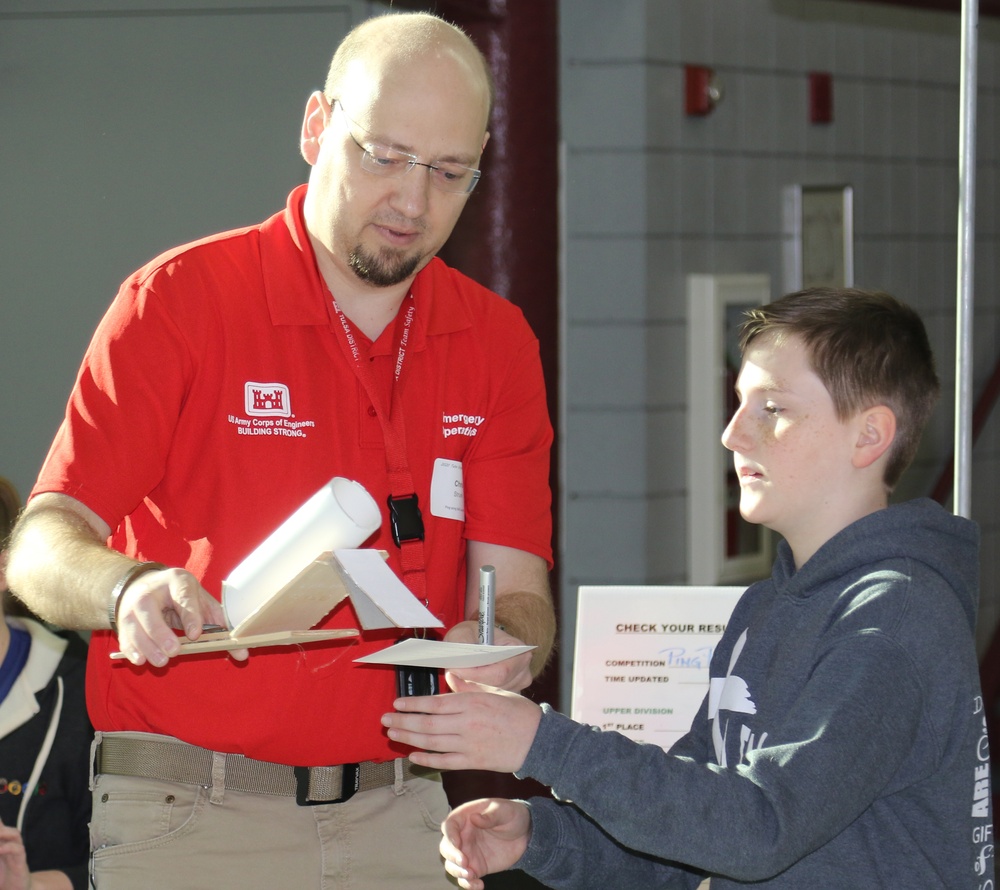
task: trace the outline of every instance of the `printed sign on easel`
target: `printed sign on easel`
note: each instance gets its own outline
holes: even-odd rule
[[[669,749],[688,729],[709,687],[709,662],[744,587],[581,586],[579,592],[571,717],[578,721]]]

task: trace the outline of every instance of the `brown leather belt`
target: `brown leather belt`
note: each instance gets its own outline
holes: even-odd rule
[[[396,761],[376,762],[371,761],[323,767],[296,767],[252,759],[239,754],[224,754],[224,788],[252,793],[295,797],[299,805],[307,806],[345,802],[357,792],[393,785],[396,780]],[[215,752],[181,742],[105,735],[98,746],[95,759],[95,773],[146,778],[209,787],[217,783],[213,778]],[[411,778],[418,774],[408,759],[402,758],[403,778]]]

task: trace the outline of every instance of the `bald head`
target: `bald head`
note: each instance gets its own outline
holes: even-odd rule
[[[354,94],[374,99],[398,83],[424,71],[433,82],[449,74],[453,87],[460,86],[474,94],[481,101],[484,131],[494,100],[493,79],[486,60],[465,32],[429,12],[379,15],[361,23],[346,36],[335,53],[328,72],[324,92],[329,99],[350,99]]]

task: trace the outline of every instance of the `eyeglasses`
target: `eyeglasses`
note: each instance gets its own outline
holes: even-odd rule
[[[420,162],[415,155],[369,140],[364,144],[349,130],[351,138],[362,152],[361,165],[362,169],[377,176],[392,178],[402,177],[416,166],[426,167],[430,172],[430,181],[433,186],[444,192],[459,194],[468,194],[472,192],[481,177],[480,170],[449,162],[428,163]],[[330,106],[339,105],[347,121],[354,127],[368,135],[367,131],[351,119],[339,99],[333,99]]]

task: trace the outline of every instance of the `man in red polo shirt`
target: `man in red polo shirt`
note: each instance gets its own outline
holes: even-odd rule
[[[438,824],[448,808],[437,775],[415,769],[378,723],[395,696],[395,672],[354,661],[392,640],[381,634],[344,642],[178,657],[177,629],[197,640],[205,623],[225,623],[219,599],[222,579],[287,516],[334,475],[356,480],[382,505],[382,527],[365,545],[389,551],[389,564],[448,629],[448,640],[475,641],[479,566],[497,568],[496,643],[535,643],[536,652],[463,673],[467,678],[521,691],[545,663],[555,632],[547,575],[552,560],[548,457],[552,439],[536,341],[518,309],[436,259],[478,179],[493,86],[484,59],[464,33],[429,14],[371,18],[346,37],[334,57],[324,90],[308,98],[300,148],[311,169],[308,185],[292,191],[285,209],[261,224],[168,250],[125,281],[87,351],[62,424],[16,532],[8,572],[12,587],[45,618],[61,626],[93,629],[87,699],[98,737],[92,839],[98,888],[405,886],[411,888],[448,886],[436,851]],[[353,610],[343,605],[321,622],[321,627],[357,627]]]

